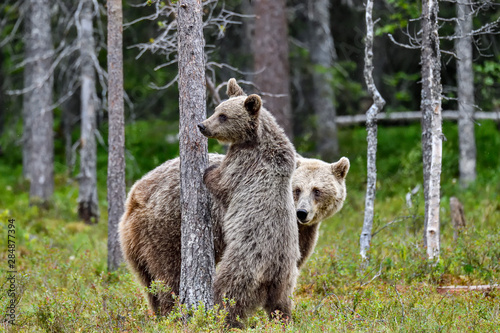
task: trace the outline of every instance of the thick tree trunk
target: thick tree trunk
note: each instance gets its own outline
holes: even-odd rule
[[[256,73],[254,81],[263,93],[266,107],[275,117],[277,121],[291,140],[293,135],[292,131],[291,110],[291,105],[289,87],[289,65],[288,28],[286,14],[286,4],[285,0],[255,0],[255,13],[256,17],[253,48],[254,66]]]
[[[53,168],[54,149],[53,138],[53,115],[51,106],[53,91],[53,77],[50,71],[53,54],[53,49],[51,33],[51,25],[50,4],[49,0],[30,0],[25,3],[25,56],[24,83],[26,91],[23,101],[24,131],[23,161],[24,175],[31,180],[30,191],[30,203],[35,204],[46,204],[52,195],[54,187]]]
[[[373,59],[374,25],[372,17],[373,5],[373,0],[367,0],[366,7],[366,29],[367,31],[365,41],[365,57],[364,76],[367,88],[374,102],[367,112],[367,122],[366,120],[368,148],[367,149],[367,190],[365,198],[365,210],[363,226],[360,238],[360,254],[363,259],[367,259],[367,252],[370,246],[374,213],[374,204],[376,188],[376,180],[377,176],[376,165],[377,139],[377,115],[385,105],[385,101],[376,88],[373,77]]]
[[[439,218],[440,202],[440,181],[442,161],[442,138],[441,95],[442,89],[440,72],[441,68],[440,59],[440,50],[438,30],[438,0],[423,0],[422,5],[422,47],[421,51],[422,77],[422,99],[421,103],[422,113],[422,148],[424,172],[424,188],[425,206],[424,229],[424,244],[427,248],[428,259],[438,258],[440,250],[440,222]]]
[[[456,40],[455,47],[456,53],[458,57],[457,62],[458,109],[459,109],[458,131],[459,135],[459,146],[460,156],[459,161],[460,181],[461,185],[465,187],[476,179],[476,150],[474,130],[474,77],[472,65],[472,13],[471,4],[462,4],[457,2],[456,6],[457,10],[457,19],[456,34],[462,37]]]
[[[334,43],[330,28],[330,1],[326,0],[308,0],[308,16],[310,28],[310,48],[311,60],[313,67],[312,72],[314,89],[312,95],[312,103],[316,117],[317,136],[316,134],[317,151],[324,160],[333,161],[337,159],[339,154],[336,119],[335,97],[332,85],[332,74],[330,70],[332,66],[335,55]]]
[[[123,77],[122,24],[123,20],[122,13],[122,4],[121,0],[107,0],[108,18],[108,54],[107,58],[108,68],[108,98],[109,126],[108,147],[109,151],[108,156],[107,194],[108,204],[108,270],[113,272],[119,265],[123,259],[119,242],[118,231],[118,223],[124,211],[124,205],[126,193],[125,186],[125,144],[124,121]]]
[[[208,165],[207,140],[198,130],[197,125],[206,118],[206,89],[204,44],[201,2],[196,0],[180,0],[178,6],[178,24],[179,92],[180,122],[179,134],[180,152],[181,218],[181,263],[180,300],[190,308],[196,308],[201,301],[207,309],[213,307],[213,277],[215,270],[214,250],[211,219],[210,221],[208,192],[203,182],[203,174]]]
[[[92,0],[82,0],[78,28],[78,36],[80,43],[81,83],[81,118],[80,161],[79,188],[78,207],[79,217],[89,224],[98,222],[99,215],[97,189],[96,162],[97,156],[95,135],[96,123],[96,114],[97,100],[95,70],[92,57],[95,56],[95,50],[93,34],[92,12],[93,6]]]

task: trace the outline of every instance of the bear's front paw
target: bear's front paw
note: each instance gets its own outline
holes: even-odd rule
[[[206,169],[204,173],[203,180],[204,184],[207,185],[209,183],[214,181],[215,175],[217,173],[217,169],[219,166],[219,164],[215,164],[211,165]]]

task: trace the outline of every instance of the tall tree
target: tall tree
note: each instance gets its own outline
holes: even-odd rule
[[[440,181],[442,162],[442,137],[441,92],[442,94],[441,78],[440,49],[438,27],[438,0],[422,0],[422,20],[421,68],[422,82],[421,102],[422,118],[422,147],[424,178],[425,213],[424,222],[424,246],[426,246],[429,259],[439,258],[440,246],[439,240],[440,234],[440,223],[439,219],[440,203]]]
[[[78,38],[80,42],[80,57],[81,95],[80,99],[81,103],[81,128],[80,151],[80,173],[78,178],[79,182],[78,213],[81,219],[88,223],[97,223],[99,216],[97,189],[97,177],[96,162],[97,156],[95,135],[96,125],[96,109],[97,105],[96,82],[96,78],[94,64],[94,59],[97,59],[95,52],[95,47],[93,35],[93,4],[92,0],[81,0],[78,9],[79,16],[77,26],[78,34]]]
[[[205,62],[202,11],[202,5],[200,1],[194,0],[181,0],[178,4],[177,16],[178,24],[178,42],[179,94],[180,119],[179,134],[180,156],[181,218],[181,263],[180,300],[190,308],[196,307],[201,302],[208,308],[213,307],[213,291],[212,287],[215,268],[213,237],[209,209],[208,192],[203,182],[203,174],[208,165],[207,140],[198,130],[197,125],[206,118],[206,109]]]
[[[109,151],[108,156],[107,192],[108,206],[108,270],[112,271],[116,269],[123,259],[120,247],[118,235],[118,223],[124,211],[124,205],[126,193],[125,184],[125,144],[124,121],[123,62],[123,32],[122,27],[123,17],[121,0],[107,0],[108,27],[108,53],[107,57],[108,69],[108,104],[109,120],[108,147]]]
[[[369,248],[371,240],[374,212],[374,204],[376,188],[376,180],[377,176],[376,165],[377,139],[377,116],[385,104],[385,101],[378,91],[373,78],[373,54],[374,32],[374,24],[372,16],[373,8],[373,0],[367,0],[366,7],[366,26],[365,49],[365,56],[364,75],[367,88],[373,100],[373,103],[367,112],[367,122],[366,120],[368,148],[367,149],[367,189],[365,199],[365,209],[363,226],[360,238],[360,254],[363,259],[367,259],[367,252]]]
[[[255,0],[255,13],[256,17],[253,48],[254,68],[256,72],[254,81],[263,93],[265,101],[266,108],[272,112],[278,122],[285,131],[289,138],[292,138],[291,106],[289,88],[289,65],[288,28],[286,14],[286,0]]]
[[[316,117],[317,137],[316,135],[317,151],[324,160],[332,161],[338,158],[339,152],[336,118],[335,97],[332,85],[332,74],[329,70],[332,66],[336,56],[333,39],[330,27],[330,1],[326,0],[308,0],[308,18],[310,34],[310,41],[309,45],[313,70],[313,82],[312,103]]]
[[[460,182],[462,186],[466,186],[476,178],[476,150],[474,130],[474,77],[472,63],[472,16],[473,12],[470,3],[464,3],[457,1],[456,5],[457,17],[456,34],[459,38],[455,40],[455,49],[457,57],[458,110],[459,112],[458,126],[459,140],[459,162]]]
[[[23,163],[24,175],[31,180],[30,189],[30,202],[37,204],[46,204],[52,195],[54,190],[53,163],[54,156],[52,100],[53,92],[53,79],[51,67],[54,53],[51,34],[50,0],[29,0],[24,3],[25,29],[24,42],[25,50],[24,86],[23,111],[24,124],[23,135]]]

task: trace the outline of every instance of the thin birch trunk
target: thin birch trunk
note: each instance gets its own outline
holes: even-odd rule
[[[367,119],[366,123],[367,129],[367,139],[368,143],[367,152],[367,190],[365,200],[365,211],[362,232],[360,238],[360,255],[365,261],[367,258],[367,252],[370,246],[372,228],[373,224],[374,210],[374,204],[376,188],[376,180],[377,176],[376,165],[377,139],[377,115],[381,110],[385,104],[385,100],[381,96],[376,87],[373,78],[373,51],[374,33],[373,31],[374,25],[372,17],[373,4],[373,0],[367,0],[366,7],[366,29],[367,31],[365,41],[365,57],[364,76],[368,91],[372,97],[373,103],[367,112]]]
[[[330,1],[326,0],[308,0],[308,22],[310,26],[310,46],[311,62],[316,67],[312,69],[313,82],[314,88],[312,92],[312,103],[316,116],[317,140],[317,151],[324,160],[330,161],[337,160],[339,153],[339,147],[337,133],[335,99],[335,95],[332,86],[332,74],[330,70],[336,57],[333,38],[331,33],[330,24]]]
[[[459,149],[460,155],[459,162],[460,182],[463,187],[465,187],[476,179],[476,148],[474,130],[474,77],[472,65],[472,11],[471,4],[466,4],[457,2],[456,6],[457,12],[457,19],[456,34],[461,37],[456,40],[455,45],[456,53],[458,57],[457,62],[458,109],[459,109],[458,129],[459,137]]]
[[[79,21],[77,25],[80,44],[81,82],[81,120],[80,173],[78,178],[79,182],[78,210],[80,218],[89,224],[98,222],[99,215],[97,191],[97,177],[96,165],[97,153],[95,136],[97,99],[96,88],[96,78],[93,57],[95,57],[95,46],[94,46],[92,14],[93,5],[92,0],[82,0]]]
[[[214,249],[212,227],[209,210],[209,197],[208,192],[203,182],[203,174],[208,165],[207,140],[198,130],[197,125],[206,118],[206,93],[205,62],[202,11],[202,5],[200,1],[194,0],[180,0],[178,6],[178,40],[180,125],[179,130],[180,158],[181,210],[181,273],[179,294],[181,302],[189,308],[196,308],[201,301],[207,309],[213,307],[213,277],[215,269]]]
[[[254,0],[255,6],[255,24],[253,53],[254,63],[254,68],[256,73],[254,81],[261,91],[271,95],[264,95],[266,108],[272,112],[280,126],[284,129],[289,138],[292,139],[293,133],[292,127],[291,102],[289,88],[289,67],[288,24],[286,14],[286,0]]]
[[[422,74],[422,99],[421,103],[422,113],[422,143],[424,170],[425,213],[424,222],[424,244],[427,248],[428,259],[439,258],[440,246],[439,240],[440,236],[440,181],[442,161],[442,131],[441,98],[442,89],[440,72],[441,68],[440,59],[440,50],[438,30],[438,0],[423,0],[422,5],[422,48],[421,52]]]
[[[53,92],[53,77],[50,71],[53,55],[53,49],[51,31],[50,1],[46,0],[30,0],[25,3],[25,59],[24,80],[25,88],[29,88],[24,97],[23,113],[24,117],[24,134],[23,161],[24,173],[30,181],[30,204],[47,204],[54,191],[53,161],[54,157],[52,100]]]
[[[125,150],[123,77],[122,24],[123,20],[122,11],[122,4],[121,0],[107,0],[108,18],[108,54],[107,58],[108,70],[108,100],[109,124],[108,145],[109,149],[108,158],[107,192],[108,208],[108,270],[111,271],[115,270],[123,260],[118,235],[118,223],[124,211],[124,205],[126,193],[125,188]]]

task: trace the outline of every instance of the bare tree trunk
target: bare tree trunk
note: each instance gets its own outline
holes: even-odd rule
[[[450,200],[450,212],[452,224],[454,230],[453,241],[457,241],[459,235],[463,230],[466,226],[466,222],[465,217],[463,205],[460,202],[457,197],[451,197]]]
[[[442,89],[440,72],[441,68],[440,59],[440,50],[438,30],[438,0],[423,0],[422,5],[422,48],[421,52],[422,74],[422,99],[421,103],[422,113],[422,149],[424,169],[424,188],[425,206],[424,229],[424,244],[427,248],[428,259],[439,258],[440,246],[440,222],[439,218],[440,202],[440,181],[442,161],[442,128],[441,105],[441,95]]]
[[[107,192],[108,206],[108,270],[113,272],[119,265],[123,259],[119,242],[118,229],[118,223],[124,211],[124,205],[126,193],[125,188],[125,144],[124,121],[123,76],[122,23],[123,21],[121,0],[107,0],[108,18],[108,54],[107,58],[108,68],[108,94],[109,130],[108,145],[109,149],[108,158]]]
[[[370,246],[374,212],[374,204],[376,188],[376,180],[377,176],[376,165],[377,139],[377,115],[385,105],[385,101],[376,88],[373,77],[373,59],[374,25],[372,17],[373,5],[373,0],[367,0],[366,7],[366,29],[367,31],[365,41],[365,57],[364,76],[368,91],[372,97],[373,103],[367,112],[367,139],[368,143],[367,152],[367,190],[365,200],[365,210],[363,226],[360,238],[360,255],[365,261],[367,258],[367,252]]]
[[[23,166],[25,176],[31,180],[30,191],[30,203],[45,205],[53,194],[54,185],[53,168],[54,151],[53,134],[53,115],[51,106],[53,91],[53,77],[50,71],[53,54],[53,49],[51,33],[51,23],[50,4],[49,0],[30,0],[25,3],[25,56],[24,83],[26,91],[23,102],[24,128]]]
[[[95,57],[95,46],[94,46],[92,14],[93,6],[92,0],[82,0],[79,7],[80,11],[79,24],[77,24],[80,46],[81,80],[81,116],[80,163],[79,186],[78,209],[80,218],[89,224],[98,222],[99,215],[97,191],[97,187],[96,162],[97,156],[95,135],[96,123],[96,116],[95,112],[97,105],[96,83],[95,72],[93,57]]]
[[[333,38],[330,29],[330,1],[326,0],[308,0],[308,12],[310,28],[310,47],[311,61],[314,66],[313,71],[313,83],[314,87],[312,95],[312,102],[316,118],[317,136],[316,134],[317,151],[324,160],[333,161],[337,159],[339,154],[336,119],[335,97],[332,85],[332,73],[328,70],[333,66],[333,61],[336,57]],[[315,68],[318,66],[322,68]]]
[[[72,173],[75,161],[75,158],[73,150],[72,132],[77,121],[78,117],[75,112],[75,111],[80,109],[79,100],[76,95],[73,95],[61,105],[62,112],[61,116],[62,118],[62,122],[64,143],[65,159],[69,175]]]
[[[286,15],[286,4],[285,0],[255,0],[255,9],[256,21],[255,25],[253,54],[254,60],[254,66],[256,73],[254,81],[263,93],[267,110],[271,111],[280,125],[291,140],[293,136],[291,116],[291,105],[289,87],[289,66],[288,27]]]
[[[200,1],[194,0],[180,0],[178,7],[178,31],[179,89],[180,125],[179,132],[180,154],[181,214],[181,261],[180,300],[190,308],[196,308],[201,301],[207,309],[213,307],[213,278],[215,267],[213,237],[209,209],[209,197],[208,192],[203,182],[203,174],[208,165],[207,140],[198,130],[197,125],[206,118],[206,89],[204,44],[202,14],[202,5]]]
[[[461,37],[456,40],[455,45],[456,53],[458,57],[457,62],[458,109],[459,109],[458,131],[459,135],[459,146],[460,156],[459,160],[460,182],[463,187],[465,187],[476,179],[476,149],[474,131],[474,77],[472,65],[472,13],[471,4],[466,4],[457,2],[456,6],[457,12],[457,19],[456,34]]]

